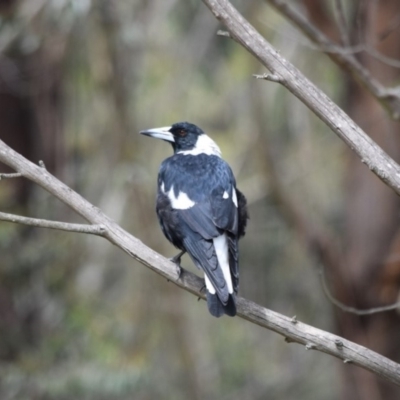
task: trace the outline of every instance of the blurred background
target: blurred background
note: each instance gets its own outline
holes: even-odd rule
[[[279,84],[255,80],[251,75],[267,71],[234,41],[215,35],[221,25],[199,0],[0,0],[0,139],[35,163],[43,159],[47,169],[153,249],[170,258],[177,253],[160,232],[155,212],[156,178],[160,162],[171,154],[170,145],[138,135],[139,130],[187,120],[201,126],[220,146],[248,200],[251,218],[245,238],[240,242],[241,295],[278,312],[352,340],[400,362],[400,315],[395,311],[363,318],[335,309],[323,293],[318,271],[323,267],[334,296],[352,307],[367,308],[395,302],[399,296],[400,272],[399,201],[322,122]],[[399,399],[400,390],[371,374],[326,355],[284,341],[282,337],[238,318],[210,318],[205,304],[144,267],[101,238],[16,225],[2,222],[0,228],[0,399],[270,399],[381,400]],[[379,103],[264,1],[244,0],[233,2],[250,22],[288,59],[347,112],[392,158],[399,160],[400,130]],[[396,0],[344,1],[349,43],[368,43],[381,57],[374,57],[363,51],[354,54],[375,78],[390,86],[398,82],[400,61],[400,3]],[[78,216],[40,188],[22,179],[0,181],[0,211],[71,222],[83,222]],[[336,1],[302,0],[294,2],[309,19],[331,39],[340,42]],[[195,271],[186,255],[182,266]],[[1,172],[12,172],[2,165]]]

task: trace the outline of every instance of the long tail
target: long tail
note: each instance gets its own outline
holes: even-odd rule
[[[204,271],[207,294],[207,302],[209,311],[214,317],[219,317],[225,314],[231,316],[236,316],[236,307],[231,273],[229,265],[229,255],[228,244],[226,234],[223,234],[211,240],[196,237],[193,233],[184,239],[185,248],[197,267]]]
[[[234,294],[230,294],[226,305],[223,304],[216,294],[212,294],[207,290],[207,303],[210,314],[216,317],[220,317],[225,314],[232,317],[236,315],[237,310],[236,309],[236,305],[235,298]]]

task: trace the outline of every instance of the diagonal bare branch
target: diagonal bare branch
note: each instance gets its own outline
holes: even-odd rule
[[[139,240],[124,230],[101,211],[52,175],[46,170],[32,163],[13,150],[0,140],[0,161],[11,167],[42,187],[78,213],[92,224],[104,228],[104,237],[119,248],[144,265],[173,282],[180,287],[200,297],[205,298],[202,292],[203,280],[184,269],[179,277],[174,263],[170,261],[146,246]],[[307,350],[314,349],[334,356],[346,363],[350,362],[374,373],[400,386],[400,365],[364,347],[351,342],[340,337],[300,322],[295,318],[290,318],[274,312],[243,298],[238,298],[238,315],[242,318],[284,336],[287,342],[294,342],[304,345]]]
[[[202,0],[225,26],[233,38],[252,54],[266,67],[270,70],[275,80],[284,86],[298,98],[316,115],[330,127],[351,149],[357,153],[363,163],[383,181],[398,194],[400,194],[400,166],[391,158],[342,110],[324,93],[310,81],[295,67],[280,55],[255,29],[227,0]]]

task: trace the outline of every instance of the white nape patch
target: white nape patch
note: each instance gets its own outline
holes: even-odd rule
[[[213,239],[215,249],[219,264],[222,269],[223,274],[228,288],[228,293],[233,293],[233,286],[232,281],[229,264],[229,258],[228,243],[227,239],[226,234],[223,234]]]
[[[232,200],[235,206],[238,207],[238,203],[237,198],[236,190],[234,187],[232,190]]]
[[[216,292],[216,291],[214,287],[209,279],[206,274],[204,275],[206,287],[209,293],[213,294],[213,296]]]
[[[188,209],[194,206],[195,204],[187,195],[187,194],[183,192],[179,192],[178,197],[176,197],[174,191],[173,186],[170,187],[172,188],[168,191],[167,195],[171,202],[171,204],[172,208],[177,209],[182,209],[180,210]]]
[[[193,149],[189,150],[187,150],[179,151],[178,154],[191,155],[197,155],[201,154],[214,155],[220,157],[221,157],[221,151],[217,144],[207,135],[203,133],[203,134],[199,135],[196,144]]]
[[[223,196],[222,195],[223,199],[228,199],[229,197],[229,195],[227,191],[224,191]]]
[[[165,194],[165,186],[164,182],[162,182],[160,187],[161,191]]]

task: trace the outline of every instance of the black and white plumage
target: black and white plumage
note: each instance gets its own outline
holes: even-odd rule
[[[188,253],[197,267],[204,271],[207,294],[207,302],[210,313],[218,318],[224,314],[231,316],[236,315],[235,295],[237,294],[239,279],[238,252],[238,239],[244,235],[248,217],[245,197],[236,187],[236,183],[231,168],[221,157],[220,149],[213,140],[195,125],[185,122],[180,122],[168,127],[149,129],[140,133],[170,142],[174,150],[174,155],[166,159],[161,165],[158,177],[158,189],[156,210],[162,230],[169,241],[182,251]]]

